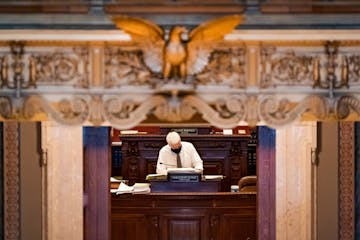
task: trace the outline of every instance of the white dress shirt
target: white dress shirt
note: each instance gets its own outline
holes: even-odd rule
[[[203,171],[203,162],[192,143],[188,142],[183,142],[182,140],[181,145],[181,150],[179,154],[180,155],[181,163],[183,168],[194,168],[198,170]],[[159,174],[167,174],[167,168],[176,168],[177,166],[177,154],[172,151],[169,145],[165,145],[160,149],[157,164],[156,172]]]

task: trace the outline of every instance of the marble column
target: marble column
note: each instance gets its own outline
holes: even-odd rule
[[[83,239],[83,153],[82,126],[66,126],[53,122],[42,122],[42,150],[46,158],[46,170],[44,178],[45,193],[44,204],[44,229],[45,239],[52,240],[52,239],[61,240],[76,240]]]
[[[290,127],[276,130],[276,240],[286,240],[290,239],[305,240],[314,239],[315,235],[313,233],[315,224],[313,210],[316,206],[314,196],[315,189],[314,174],[316,174],[315,165],[312,164],[312,151],[316,146],[316,122],[304,122],[295,124]]]

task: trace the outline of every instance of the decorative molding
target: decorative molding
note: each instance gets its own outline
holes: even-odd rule
[[[222,128],[231,128],[237,126],[240,121],[244,121],[251,125],[261,122],[274,128],[288,125],[299,120],[304,113],[310,113],[320,120],[331,118],[341,120],[347,118],[352,111],[360,115],[360,100],[354,96],[343,96],[332,101],[319,95],[310,95],[293,103],[290,98],[278,98],[274,96],[235,94],[214,98],[214,101],[208,102],[200,96],[189,94],[180,97],[177,93],[170,96],[161,94],[151,95],[136,102],[130,95],[126,97],[99,95],[76,95],[70,99],[65,98],[61,99],[55,104],[41,96],[31,96],[19,102],[7,97],[0,98],[1,109],[0,113],[2,117],[9,120],[14,119],[20,119],[31,120],[39,114],[47,114],[53,119],[63,124],[72,125],[80,125],[89,122],[96,126],[107,122],[122,129],[136,126],[146,119],[147,115],[151,114],[161,121],[176,122],[184,122],[199,114],[205,121]]]
[[[73,86],[75,87],[88,88],[90,84],[89,75],[89,49],[85,47],[76,46],[78,47],[44,48],[46,49],[29,48],[28,52],[29,64],[29,72],[32,77],[32,81],[36,82],[39,85]]]
[[[163,74],[150,69],[144,58],[146,50],[121,31],[116,36],[110,34],[108,42],[99,40],[99,36],[90,37],[78,36],[71,41],[62,39],[64,33],[53,35],[46,31],[50,40],[45,35],[35,41],[32,36],[23,35],[25,40],[19,41],[15,34],[11,46],[9,41],[0,41],[0,77],[2,89],[0,96],[0,120],[43,120],[49,117],[60,123],[70,125],[92,124],[97,126],[109,123],[121,129],[134,127],[144,121],[160,121],[169,124],[194,121],[207,122],[220,128],[231,128],[243,122],[253,125],[261,123],[273,127],[281,127],[302,119],[304,115],[309,116],[314,120],[326,120],[330,119],[343,120],[360,116],[359,98],[360,86],[358,63],[360,54],[359,48],[360,42],[354,40],[353,35],[360,35],[357,31],[352,35],[339,32],[336,36],[325,30],[323,37],[307,30],[314,35],[314,39],[292,39],[298,34],[291,30],[283,32],[278,37],[278,42],[274,41],[274,37],[267,31],[254,30],[250,32],[229,34],[223,41],[213,46],[209,58],[202,71],[188,75],[186,80],[178,82],[178,78],[164,79]],[[18,47],[14,48],[16,42]]]
[[[349,240],[351,239],[355,239],[354,232],[355,234],[355,210],[354,208],[355,204],[354,199],[355,189],[355,185],[354,181],[355,177],[355,135],[355,127],[353,122],[341,122],[339,126],[340,127],[339,150],[339,218],[339,239]]]
[[[304,52],[304,48],[298,48],[278,49],[274,46],[265,46],[267,47],[262,47],[260,52],[261,70],[260,87],[263,88],[273,87],[285,85],[286,86],[311,86],[312,84],[313,71],[315,71],[313,64],[316,54],[311,52],[313,49],[310,51]]]
[[[5,234],[5,240],[20,240],[21,233],[20,228],[20,166],[19,137],[19,123],[9,122],[4,124],[4,204],[5,224],[4,228]]]
[[[234,88],[246,88],[247,84],[245,77],[246,70],[245,65],[246,67],[246,50],[244,47],[239,46],[235,47],[230,47],[222,50],[218,49],[213,52],[210,58],[209,63],[202,72],[195,76],[197,86],[198,85],[205,85],[228,86]]]

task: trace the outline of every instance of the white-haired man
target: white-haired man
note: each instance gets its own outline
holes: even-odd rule
[[[167,168],[193,168],[201,172],[203,171],[203,162],[195,148],[193,144],[189,142],[181,141],[180,135],[176,132],[169,132],[166,137],[167,144],[160,149],[157,164],[156,172],[159,174],[167,174]]]

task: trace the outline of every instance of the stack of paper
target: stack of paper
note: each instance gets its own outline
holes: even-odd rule
[[[150,184],[148,183],[135,183],[133,187],[133,193],[150,193]]]
[[[119,194],[128,193],[132,193],[134,188],[133,186],[129,186],[122,182],[121,182],[118,188],[119,189],[111,189],[111,192],[114,193]]]
[[[131,193],[137,194],[144,193],[149,193],[150,191],[150,184],[148,183],[136,183],[132,186],[129,186],[122,182],[121,182],[118,188],[119,189],[111,189],[111,192],[114,193],[118,194]]]

